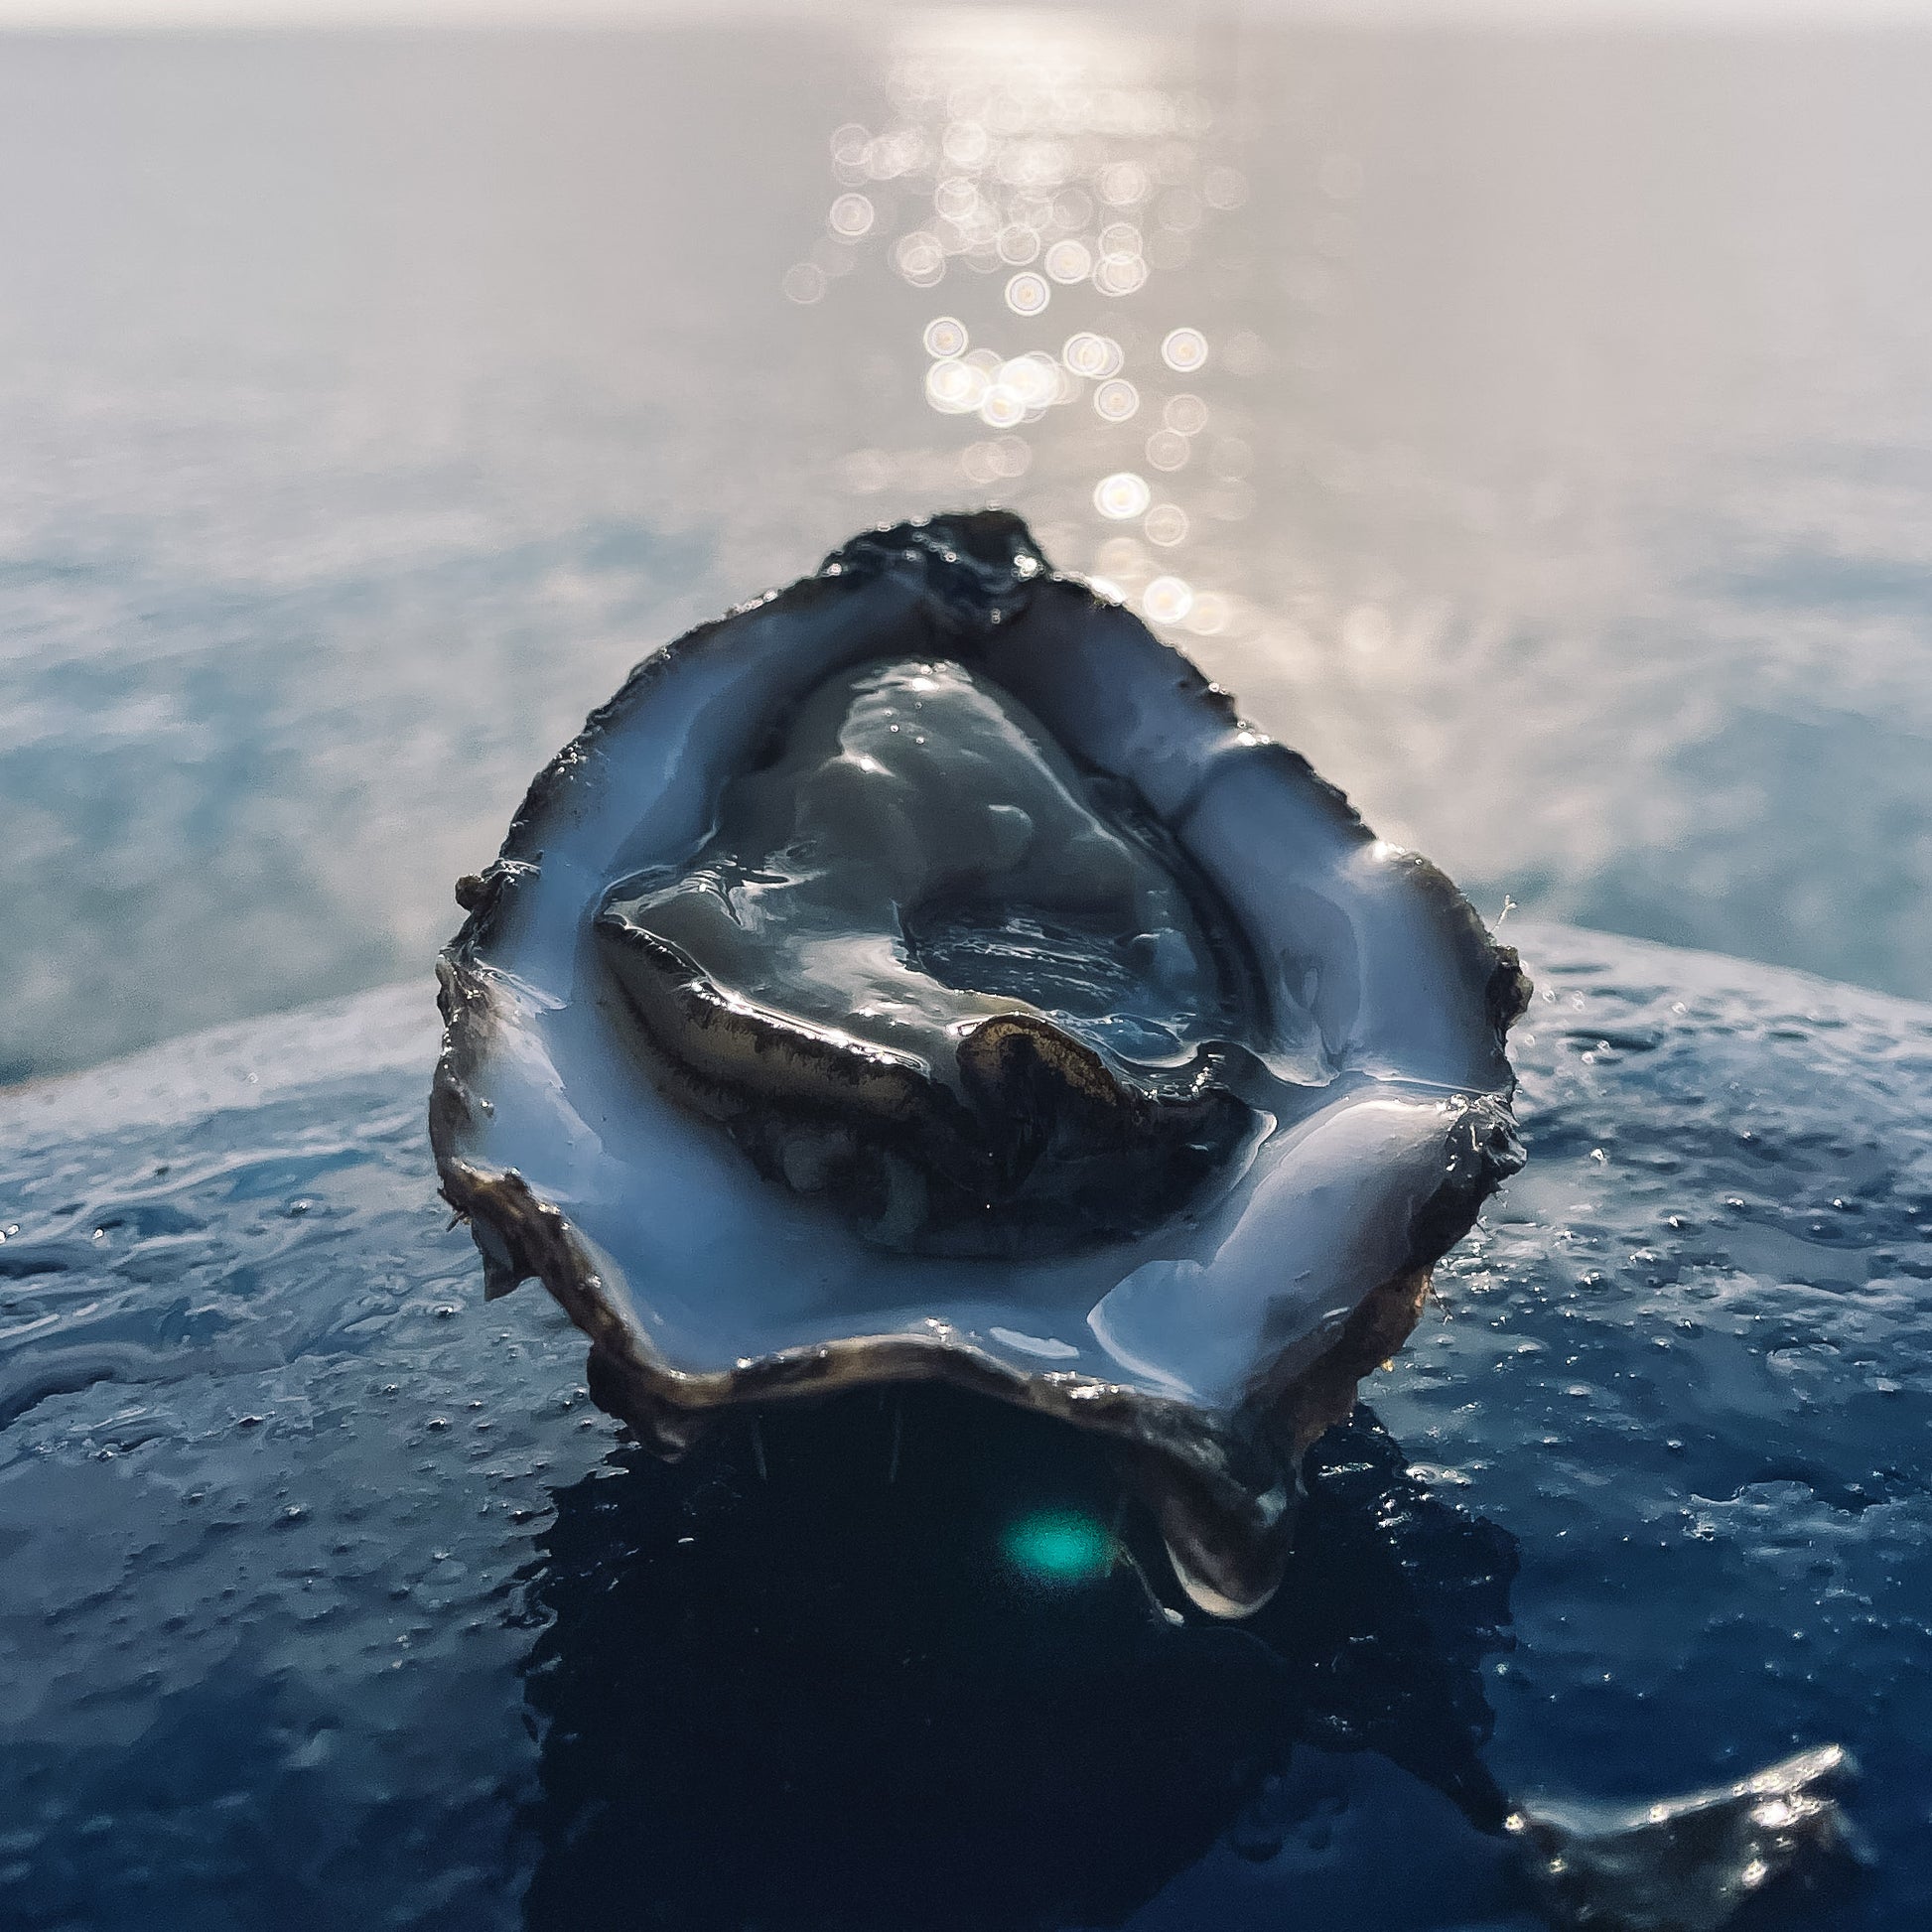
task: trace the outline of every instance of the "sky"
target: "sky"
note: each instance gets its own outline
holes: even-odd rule
[[[0,29],[96,30],[227,27],[646,25],[677,20],[865,13],[887,11],[883,0],[0,0]],[[1198,11],[1266,18],[1316,18],[1410,23],[1506,21],[1550,29],[1572,24],[1821,26],[1871,22],[1932,24],[1932,0],[1221,0]]]

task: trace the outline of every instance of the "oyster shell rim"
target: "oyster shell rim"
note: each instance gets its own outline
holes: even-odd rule
[[[932,1379],[1054,1416],[1113,1438],[1134,1484],[1157,1513],[1182,1583],[1196,1602],[1218,1615],[1242,1615],[1268,1600],[1286,1561],[1301,1452],[1352,1407],[1360,1379],[1395,1353],[1418,1320],[1434,1266],[1469,1229],[1487,1196],[1521,1164],[1510,1108],[1515,1086],[1505,1038],[1532,994],[1515,948],[1497,942],[1448,875],[1417,853],[1392,855],[1455,947],[1479,973],[1485,1017],[1503,1078],[1495,1089],[1452,1094],[1459,1112],[1449,1134],[1466,1139],[1474,1171],[1451,1169],[1408,1225],[1409,1251],[1387,1280],[1371,1288],[1315,1355],[1277,1381],[1264,1375],[1232,1411],[1071,1369],[1023,1370],[934,1318],[926,1330],[861,1333],[782,1347],[716,1369],[679,1369],[605,1283],[595,1256],[561,1209],[541,1197],[514,1168],[494,1169],[467,1158],[458,1143],[473,1126],[472,1093],[502,1012],[483,955],[501,919],[542,867],[538,830],[612,732],[662,678],[752,613],[810,610],[844,587],[910,566],[921,574],[920,605],[942,629],[992,632],[1018,615],[1044,584],[1077,594],[1095,611],[1121,608],[1077,575],[1050,570],[1020,517],[987,509],[877,526],[830,553],[815,573],[742,603],[647,654],[530,783],[490,867],[457,882],[465,921],[437,961],[444,1039],[432,1086],[429,1127],[445,1199],[470,1226],[483,1260],[486,1300],[535,1277],[590,1339],[589,1382],[597,1404],[631,1425],[661,1453],[679,1453],[712,1419],[742,1405]],[[1356,809],[1299,754],[1256,732],[1251,750],[1273,761],[1355,843],[1375,842]],[[1205,678],[1184,654],[1141,627],[1174,674],[1173,700],[1204,712],[1219,729],[1243,727],[1230,694]]]

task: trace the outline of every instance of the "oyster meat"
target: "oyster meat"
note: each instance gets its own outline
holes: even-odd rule
[[[1516,960],[1428,862],[1378,841],[1305,761],[1240,722],[1226,697],[1121,608],[1049,570],[1021,521],[992,510],[867,533],[793,588],[743,608],[650,656],[534,784],[493,867],[458,888],[471,916],[441,962],[446,1037],[430,1118],[446,1194],[472,1222],[491,1294],[537,1275],[591,1336],[593,1393],[668,1452],[722,1408],[868,1382],[944,1378],[1107,1433],[1196,1602],[1228,1615],[1265,1601],[1286,1556],[1300,1453],[1414,1325],[1431,1267],[1518,1163],[1503,1036],[1529,992]]]
[[[1206,889],[1180,884],[1181,858],[1108,818],[1046,729],[983,676],[954,661],[931,658],[871,664],[826,680],[783,735],[778,757],[726,783],[716,832],[687,867],[619,882],[596,919],[612,977],[664,1086],[728,1127],[769,1175],[802,1192],[832,1194],[876,1242],[916,1251],[1027,1255],[1140,1231],[1183,1207],[1250,1132],[1251,1114],[1215,1076],[1220,1039],[1238,1035],[1242,1012],[1227,983],[1240,939],[1230,924],[1217,945],[1196,913]]]

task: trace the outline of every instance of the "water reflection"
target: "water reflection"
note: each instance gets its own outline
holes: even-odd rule
[[[1800,239],[1716,188],[1711,128],[1769,125],[1794,78],[1758,48],[1741,61],[1636,43],[1487,53],[1400,38],[1375,46],[1227,28],[1155,34],[1117,18],[1041,24],[1006,15],[905,29],[884,66],[877,112],[832,134],[826,301],[887,316],[893,278],[934,298],[922,397],[952,433],[922,447],[868,447],[846,461],[848,487],[907,514],[960,497],[1019,501],[1056,561],[1189,639],[1207,669],[1353,794],[1382,832],[1442,859],[1493,916],[1507,897],[1590,924],[1809,964],[1919,992],[1927,794],[1923,688],[1880,723],[1842,680],[1896,682],[1904,638],[1877,610],[1923,574],[1918,540],[1883,537],[1879,489],[1806,481],[1809,465],[1924,478],[1925,420],[1895,354],[1863,339],[1861,287],[1920,307],[1926,262],[1896,245],[1902,174],[1851,191]],[[1712,596],[1707,564],[1763,511],[1812,557],[1820,545],[1904,550],[1867,613],[1857,563],[1824,594],[1810,564],[1779,578],[1775,617]],[[1884,740],[1855,785],[1808,783],[1791,764],[1766,765],[1727,793],[1692,774],[1735,766],[1738,742],[1814,729],[1833,747]],[[1640,189],[1618,165],[1622,128],[1651,123],[1667,73],[1708,104],[1670,126]],[[1781,323],[1831,259],[1844,299],[1812,334]],[[1886,96],[1861,56],[1820,88],[1838,112]],[[1740,828],[1778,818],[1788,795],[1809,829],[1748,850]],[[1826,659],[1813,614],[1836,600],[1846,648]],[[843,235],[836,212],[845,193],[867,199],[864,235]],[[1721,264],[1747,254],[1761,277],[1746,290]],[[903,333],[893,356],[919,367]]]
[[[1238,403],[1182,386],[1218,359],[1232,376],[1257,370],[1265,353],[1253,330],[1221,327],[1222,355],[1197,321],[1174,319],[1173,306],[1196,301],[1197,251],[1214,244],[1216,220],[1248,199],[1226,118],[1197,88],[1172,84],[1174,50],[1143,32],[1098,22],[1038,22],[1006,15],[904,29],[884,74],[880,125],[847,122],[831,134],[827,240],[785,274],[783,289],[795,302],[866,300],[868,277],[886,272],[948,303],[922,330],[924,399],[934,413],[961,421],[953,465],[955,493],[985,501],[1040,465],[1061,505],[1088,504],[1088,521],[1047,530],[1052,554],[1155,621],[1208,636],[1247,626],[1243,601],[1197,580],[1189,541],[1209,517],[1236,524],[1250,515]],[[923,454],[908,464],[870,448],[847,462],[846,481],[859,491],[930,487],[933,468]],[[1130,525],[1137,539],[1125,544],[1108,526]]]
[[[1334,1793],[1306,1752],[1377,1751],[1449,1798],[1485,1834],[1499,1826],[1503,1805],[1477,1754],[1491,1725],[1476,1669],[1482,1653],[1507,1645],[1511,1539],[1429,1494],[1367,1414],[1324,1441],[1310,1468],[1311,1501],[1287,1586],[1264,1615],[1238,1628],[1181,1616],[1155,1596],[1176,1594],[1097,1449],[1052,1424],[936,1391],[767,1414],[674,1469],[628,1452],[560,1495],[531,1596],[547,1623],[527,1663],[527,1701],[541,1731],[541,1795],[524,1818],[540,1847],[527,1923],[974,1928],[1118,1923],[1229,1833],[1246,1859],[1270,1860]]]
[[[528,780],[646,649],[813,562],[864,523],[993,497],[1024,512],[1054,558],[1164,612],[1206,670],[1354,797],[1379,833],[1429,852],[1494,916],[1507,894],[1531,911],[1932,993],[1932,682],[1924,643],[1932,546],[1932,42],[1922,37],[1363,31],[1169,13],[920,17],[599,35],[13,41],[0,65],[0,165],[32,191],[0,199],[0,729],[1,1079],[75,1064],[222,1019],[423,972],[452,924],[449,882],[487,863]],[[928,401],[926,372],[947,358],[973,367],[957,415]],[[1093,495],[1112,477],[1139,478],[1146,506],[1110,519]],[[1035,357],[1079,380],[1080,398],[1038,404]],[[1022,274],[1048,292],[1031,317],[1007,302]]]

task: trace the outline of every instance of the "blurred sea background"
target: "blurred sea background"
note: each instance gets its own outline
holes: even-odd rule
[[[451,882],[488,861],[526,781],[642,653],[879,520],[991,499],[1029,515],[1058,566],[1107,579],[1351,795],[1383,836],[1428,851],[1495,921],[1508,907],[1932,997],[1932,22],[1834,11],[1103,8],[640,11],[637,29],[433,31],[423,11],[385,31],[61,32],[62,9],[12,0],[0,75],[0,1081],[70,1069],[210,1023],[417,975],[456,921]]]

